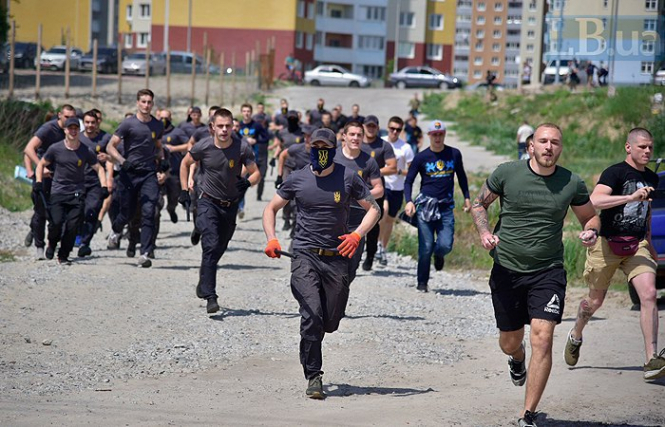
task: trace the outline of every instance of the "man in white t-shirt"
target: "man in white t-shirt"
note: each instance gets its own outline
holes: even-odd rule
[[[520,126],[517,131],[518,160],[529,159],[529,156],[527,150],[527,138],[535,132],[532,126],[531,127],[525,119]]]
[[[388,175],[384,176],[385,183],[384,198],[384,214],[380,222],[380,230],[378,248],[376,257],[379,261],[380,265],[387,265],[386,249],[392,232],[396,216],[402,206],[404,198],[404,184],[408,169],[414,157],[414,154],[411,146],[399,137],[404,127],[404,122],[399,116],[394,116],[389,119],[388,126],[388,135],[382,138],[391,144],[397,160],[397,173],[393,175]]]

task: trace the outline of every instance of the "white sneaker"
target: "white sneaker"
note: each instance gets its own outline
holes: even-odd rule
[[[112,230],[109,235],[107,245],[107,249],[119,249],[120,245],[121,234],[120,233],[116,233]]]
[[[43,247],[36,247],[35,250],[35,259],[38,260],[44,260],[46,259],[45,254],[45,248]]]
[[[151,267],[152,263],[150,259],[148,258],[147,254],[142,254],[138,259],[137,265],[142,268],[147,268]]]

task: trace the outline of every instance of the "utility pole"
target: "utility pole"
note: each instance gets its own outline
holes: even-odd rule
[[[560,75],[561,57],[563,33],[564,22],[563,19],[563,15],[565,0],[559,0],[560,3],[558,28],[557,31],[557,53],[556,68],[555,79],[554,83],[556,84],[560,83]]]
[[[619,0],[613,0],[612,7],[612,16],[610,34],[609,64],[609,74],[608,97],[612,97],[615,95],[616,91],[614,84],[615,58],[616,54],[616,36],[618,25],[618,16]]]

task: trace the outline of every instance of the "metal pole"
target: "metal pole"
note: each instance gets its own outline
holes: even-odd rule
[[[619,0],[613,0],[612,8],[611,35],[611,47],[609,53],[609,76],[608,97],[613,97],[616,93],[616,89],[614,85],[615,58],[616,54],[616,36],[618,24],[618,18]]]
[[[117,71],[117,79],[118,83],[117,96],[117,102],[120,106],[122,103],[122,46],[120,42],[118,42],[117,49],[117,58],[118,62]],[[122,37],[119,39],[122,40]]]
[[[170,79],[171,75],[170,58],[170,51],[168,48],[166,51],[166,106],[169,107],[171,106],[171,90]]]
[[[395,30],[394,51],[394,57],[393,72],[398,72],[398,56],[399,34],[399,29],[401,9],[401,0],[397,1]]]
[[[97,69],[98,47],[98,40],[95,38],[93,41],[93,47],[92,80],[92,96],[95,97],[97,96]]]
[[[192,0],[188,0],[188,17],[187,38],[187,52],[191,53],[191,49],[192,21]]]
[[[206,68],[205,73],[205,105],[208,106],[209,102],[210,72],[211,50],[207,48],[207,44],[206,46],[206,50],[205,65]]]
[[[145,84],[145,88],[149,88],[150,86],[149,82],[150,78],[151,64],[150,62],[151,58],[150,59],[151,42],[152,41],[148,40],[146,48],[145,60],[146,60]]]
[[[36,74],[35,95],[35,99],[38,100],[40,99],[41,73],[41,56],[42,50],[41,52],[42,46],[41,48],[42,40],[42,32],[43,28],[41,22],[38,27],[37,50],[36,58],[37,62],[36,67]]]
[[[13,98],[14,86],[15,60],[15,35],[16,25],[15,20],[12,20],[10,26],[10,52],[9,73],[9,77],[8,98]],[[4,54],[4,52],[1,53]]]
[[[67,27],[66,34],[66,48],[65,71],[65,90],[64,95],[67,100],[69,97],[70,82],[71,58],[70,31],[69,27]]]
[[[170,4],[170,0],[165,0],[165,16],[164,33],[164,37],[163,41],[164,51],[168,51],[169,41],[169,26]]]
[[[236,87],[237,75],[236,65],[235,58],[235,49],[232,53],[232,59],[231,63],[232,73],[232,78],[231,99],[231,107],[235,106]]]
[[[560,83],[560,75],[562,40],[564,23],[563,18],[564,4],[564,0],[560,0],[559,19],[559,25],[557,31],[557,53],[556,70],[554,83],[556,84]]]
[[[191,79],[191,87],[190,106],[193,106],[195,102],[195,89],[196,67],[196,53],[194,50],[192,53],[192,58]]]
[[[224,96],[224,77],[226,70],[225,72],[224,61],[224,52],[220,52],[220,75],[219,82],[220,86],[219,103],[220,106],[223,106]]]

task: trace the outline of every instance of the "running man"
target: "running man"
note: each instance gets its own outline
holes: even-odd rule
[[[337,145],[336,135],[330,129],[317,129],[311,136],[311,167],[294,171],[286,180],[266,207],[263,214],[263,226],[268,242],[264,252],[271,258],[280,258],[281,248],[274,229],[277,212],[291,200],[297,204],[296,232],[293,246],[295,258],[291,262],[291,290],[300,307],[300,359],[308,384],[305,395],[313,399],[322,399],[326,398],[322,381],[322,344],[325,334],[336,331],[344,314],[349,294],[349,258],[353,257],[360,241],[379,219],[379,208],[366,185],[356,172],[333,162]],[[348,230],[348,218],[351,200],[355,200],[367,211],[360,225],[353,231]]]
[[[570,205],[583,229],[578,235],[583,246],[590,247],[596,243],[600,221],[590,200],[586,185],[580,177],[556,164],[563,148],[562,133],[557,124],[545,123],[537,127],[534,139],[529,148],[531,160],[504,163],[495,170],[483,185],[473,204],[472,213],[482,246],[489,251],[494,260],[489,283],[499,335],[499,347],[509,358],[510,375],[514,385],[521,386],[526,382],[525,403],[517,423],[521,427],[534,427],[537,407],[544,391],[552,367],[552,343],[555,326],[562,321],[566,288],[566,273],[563,266],[564,247],[562,241],[564,219]],[[490,232],[487,209],[497,198],[501,200],[500,222]],[[527,376],[524,340],[524,327],[527,323],[530,327],[531,357]]]
[[[629,133],[625,144],[626,156],[625,161],[611,166],[604,171],[591,195],[591,201],[596,209],[600,209],[601,228],[598,242],[588,249],[584,274],[585,281],[589,287],[589,295],[580,303],[575,324],[569,333],[564,351],[564,360],[570,366],[575,366],[579,359],[582,342],[582,333],[589,320],[602,305],[614,274],[618,267],[623,271],[636,290],[640,300],[640,322],[645,348],[644,381],[665,377],[665,349],[658,354],[657,342],[659,322],[656,286],[657,253],[651,241],[651,213],[650,194],[658,185],[658,175],[646,167],[653,154],[653,135],[645,128],[634,128]]]
[[[229,110],[223,108],[216,111],[212,119],[213,137],[205,138],[192,147],[182,161],[180,171],[181,193],[179,201],[185,206],[191,202],[187,184],[191,166],[198,161],[201,173],[199,186],[200,190],[196,222],[201,234],[202,257],[196,296],[207,301],[206,309],[209,314],[219,311],[218,296],[216,292],[217,274],[217,264],[226,250],[235,230],[238,205],[245,191],[252,185],[256,185],[261,178],[260,173],[254,160],[254,154],[249,144],[232,138],[233,116]],[[241,177],[243,165],[247,170],[249,178]]]

